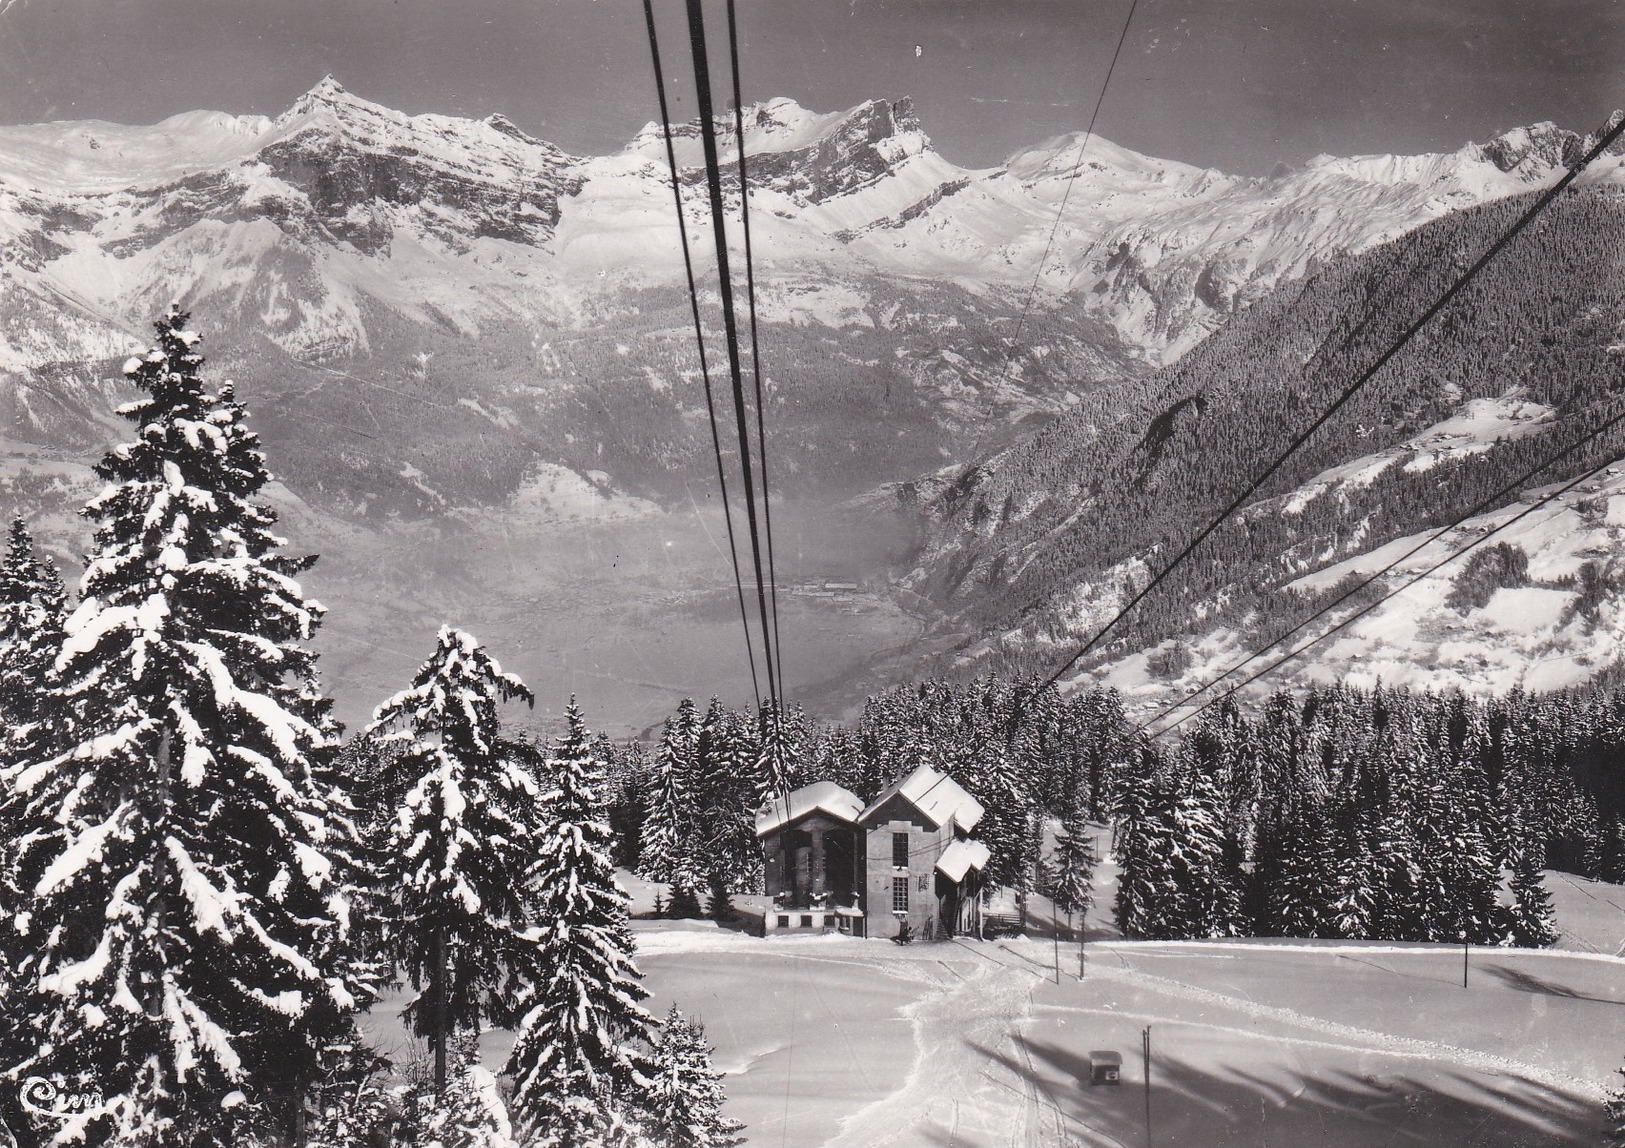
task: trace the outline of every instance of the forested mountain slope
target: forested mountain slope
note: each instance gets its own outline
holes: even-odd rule
[[[1459,212],[1363,255],[1330,259],[1302,281],[1281,288],[1170,367],[1149,378],[1097,389],[1053,423],[1011,449],[897,489],[934,525],[912,583],[975,637],[957,656],[994,657],[1027,669],[1053,669],[1153,575],[1509,226],[1530,200],[1518,199]],[[1551,453],[1619,411],[1625,400],[1625,194],[1596,187],[1566,192],[1274,477],[1253,501],[1160,586],[1109,646],[1103,660],[1114,662],[1173,638],[1213,639],[1209,653],[1239,649],[1293,624],[1352,564],[1328,578],[1299,579],[1455,518]],[[1577,597],[1580,565],[1592,558],[1604,574],[1621,545],[1608,489],[1590,519],[1602,532],[1551,568],[1530,573]],[[1553,484],[1625,453],[1625,435],[1616,427],[1528,484]],[[1185,676],[1178,658],[1139,662],[1139,670]],[[1591,592],[1610,600],[1619,590],[1607,576]]]

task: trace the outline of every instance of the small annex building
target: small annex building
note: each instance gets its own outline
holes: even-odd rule
[[[767,803],[756,818],[756,831],[763,850],[766,891],[774,900],[765,920],[765,931],[837,929],[871,937],[895,938],[904,920],[918,938],[979,932],[982,873],[990,856],[987,847],[969,836],[984,814],[982,805],[949,776],[929,766],[921,766],[884,789],[866,808],[853,793],[831,781],[816,782]]]

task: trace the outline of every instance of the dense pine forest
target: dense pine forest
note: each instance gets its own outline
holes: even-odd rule
[[[1552,868],[1614,883],[1625,879],[1625,693],[1613,688],[1477,700],[1390,689],[1363,691],[1340,685],[1302,695],[1279,693],[1254,717],[1229,704],[1211,711],[1178,743],[1150,742],[1127,722],[1109,690],[1071,694],[994,678],[958,685],[937,681],[872,697],[855,726],[757,720],[712,702],[702,717],[688,701],[667,721],[653,756],[636,743],[601,749],[611,764],[610,807],[622,863],[657,881],[701,891],[719,881],[735,892],[759,891],[761,871],[751,820],[780,768],[793,785],[832,779],[866,800],[923,761],[952,775],[990,810],[977,835],[991,847],[990,881],[1024,891],[1047,891],[1046,823],[1110,822],[1123,875],[1113,910],[1125,936],[1167,939],[1248,936],[1547,944],[1553,939],[1539,869]]]

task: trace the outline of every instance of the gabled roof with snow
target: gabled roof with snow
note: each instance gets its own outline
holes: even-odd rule
[[[783,798],[773,798],[756,817],[756,835],[760,837],[813,813],[823,813],[837,820],[855,824],[862,809],[862,801],[848,790],[832,781],[821,781],[793,790],[788,796],[788,802]]]
[[[970,832],[986,812],[981,804],[950,777],[927,765],[922,765],[908,775],[889,786],[863,811],[857,820],[865,821],[894,797],[900,796],[911,804],[938,829],[952,820],[959,830]]]
[[[990,851],[984,843],[966,839],[955,839],[937,861],[935,868],[955,884],[961,882],[969,870],[982,870],[990,858]]]

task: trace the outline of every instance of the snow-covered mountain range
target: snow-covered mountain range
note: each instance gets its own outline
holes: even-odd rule
[[[649,125],[619,155],[579,158],[526,135],[500,116],[478,121],[435,115],[408,116],[356,97],[328,78],[276,118],[194,111],[146,128],[87,122],[0,128],[0,255],[11,290],[72,301],[88,320],[126,326],[176,295],[208,314],[228,307],[292,356],[327,360],[368,351],[376,335],[369,311],[473,334],[502,319],[593,322],[605,296],[678,280],[680,262],[659,129]],[[1095,313],[1154,362],[1183,351],[1231,313],[1328,251],[1364,248],[1450,210],[1535,187],[1581,146],[1581,136],[1544,123],[1442,155],[1315,158],[1302,169],[1251,179],[1139,155],[1102,139],[1061,136],[1020,152],[996,170],[963,170],[936,153],[907,101],[869,103],[823,115],[778,98],[747,109],[746,147],[770,315],[837,326],[865,320],[870,276],[945,280],[994,295],[1027,286],[1048,248],[1040,281],[1045,303]],[[0,365],[15,371],[79,350],[42,335],[31,341],[11,332]],[[678,128],[678,159],[698,181],[698,126]],[[703,195],[690,199],[698,223]]]
[[[144,128],[89,121],[0,127],[0,490],[28,512],[64,516],[88,482],[83,465],[126,431],[110,413],[126,395],[116,369],[174,298],[192,310],[215,372],[237,379],[293,508],[334,532],[401,517],[432,523],[493,511],[539,538],[557,522],[656,515],[707,488],[709,450],[662,134],[651,124],[613,156],[574,157],[505,121],[405,114],[364,100],[327,79],[275,118],[195,111]],[[1148,377],[1280,287],[1341,254],[1370,250],[1435,218],[1544,185],[1587,139],[1544,123],[1440,155],[1322,158],[1263,177],[1241,177],[1149,157],[1075,133],[1033,145],[994,169],[963,169],[937,153],[908,102],[873,101],[825,114],[776,98],[746,109],[746,146],[779,493],[814,501],[843,499],[1007,445],[1100,387]],[[693,249],[703,274],[711,263],[696,123],[675,129]],[[1625,182],[1618,154],[1588,173],[1589,183]],[[434,582],[418,595],[427,617],[443,587]]]

